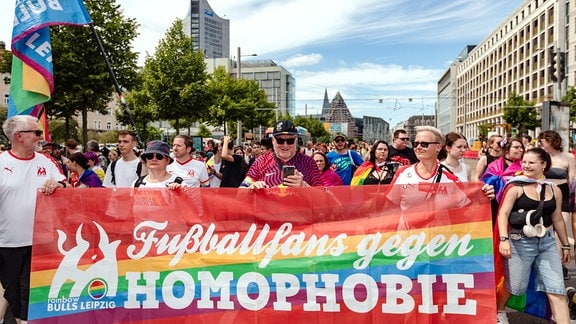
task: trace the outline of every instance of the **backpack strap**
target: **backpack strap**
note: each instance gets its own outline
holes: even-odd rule
[[[115,172],[115,168],[117,161],[118,160],[116,160],[112,162],[110,167],[111,175],[111,183],[114,185],[116,185]],[[138,164],[136,171],[136,174],[139,179],[141,177],[142,169],[142,163],[141,160]]]
[[[358,167],[358,164],[357,166],[351,154],[351,150],[348,149],[347,152],[349,157],[352,162],[352,164],[355,166],[353,167]]]
[[[115,168],[117,161],[118,160],[116,160],[112,162],[110,167],[111,169],[111,183],[114,185],[116,185],[115,172]]]
[[[144,176],[140,176],[137,180],[134,185],[135,188],[138,188],[140,185],[145,184],[144,181],[143,181],[146,176],[146,175]]]

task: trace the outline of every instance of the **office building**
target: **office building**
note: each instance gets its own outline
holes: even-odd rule
[[[206,58],[223,58],[230,57],[230,27],[229,20],[218,16],[210,6],[207,0],[190,0],[190,8],[186,16],[183,21],[184,30],[187,35],[193,37],[194,51],[201,50]]]
[[[454,63],[438,82],[438,117],[442,131],[458,131],[471,140],[478,138],[478,126],[483,125],[492,125],[494,131],[505,134],[506,122],[503,118],[503,107],[514,92],[528,101],[534,102],[538,110],[544,101],[560,101],[568,86],[574,86],[574,54],[576,39],[573,22],[576,17],[574,9],[569,9],[569,1],[535,0],[526,0],[491,33],[482,42],[475,46],[467,46],[459,56],[455,59]],[[551,72],[552,61],[567,51],[566,78],[555,81],[554,77],[559,74]],[[450,125],[444,124],[449,115]]]

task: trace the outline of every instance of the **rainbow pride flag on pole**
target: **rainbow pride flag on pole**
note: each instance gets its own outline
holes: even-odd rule
[[[424,200],[413,208],[404,210],[386,200],[386,186],[374,186],[315,188],[276,188],[265,190],[193,188],[183,192],[164,189],[102,189],[60,190],[50,196],[38,195],[32,256],[29,323],[280,323],[494,323],[496,308],[490,204],[480,189],[481,183],[459,185],[436,195],[461,190],[469,199],[465,206],[451,196]]]
[[[15,7],[15,14],[11,46],[13,55],[8,113],[8,117],[24,114],[42,118],[41,113],[45,111],[39,106],[50,99],[54,86],[52,60],[52,55],[49,26],[54,25],[84,25],[92,22],[82,0],[64,0],[38,1],[16,0]]]

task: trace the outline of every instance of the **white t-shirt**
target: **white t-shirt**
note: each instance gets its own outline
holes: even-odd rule
[[[176,160],[172,163],[167,166],[167,171],[172,174],[179,176],[184,180],[183,183],[190,187],[205,187],[209,186],[209,178],[207,170],[205,164],[197,160],[190,158],[187,162],[181,163]]]
[[[469,169],[467,165],[463,162],[459,161],[460,169],[459,171],[455,172],[455,171],[451,169],[452,172],[458,177],[461,182],[468,182]],[[449,168],[450,170],[450,167],[443,162],[443,164]]]
[[[213,174],[210,178],[210,187],[213,188],[219,188],[221,183],[221,179],[218,178],[214,175]],[[219,163],[214,162],[212,158],[212,165],[215,172],[220,172],[222,161]]]
[[[401,168],[398,170],[392,183],[393,186],[387,195],[388,200],[399,205],[402,210],[416,207],[423,209],[431,209],[447,208],[457,206],[464,206],[470,202],[466,194],[456,185],[447,186],[442,183],[456,183],[461,182],[458,177],[443,167],[441,171],[442,172],[437,186],[433,185],[437,182],[438,171],[428,178],[424,178],[416,171],[418,163]]]
[[[38,191],[48,179],[53,179],[56,181],[66,181],[66,179],[55,161],[43,154],[38,153],[34,153],[34,157],[27,159],[22,159],[15,157],[10,151],[0,156],[0,247],[19,247],[32,245],[32,241],[34,222],[34,216]]]
[[[175,174],[171,174],[170,178],[164,181],[160,182],[149,182],[148,180],[148,176],[144,177],[144,178],[139,186],[139,188],[167,188],[168,184],[172,183],[173,181],[179,176]],[[132,182],[132,187],[134,187],[136,181]]]
[[[119,187],[117,188],[126,187],[131,187],[138,178],[137,172],[136,172],[141,159],[137,158],[131,161],[126,161],[122,158],[119,158],[115,164],[114,172],[115,176],[115,186],[112,182],[112,162],[108,167],[104,178],[103,185],[105,187]]]

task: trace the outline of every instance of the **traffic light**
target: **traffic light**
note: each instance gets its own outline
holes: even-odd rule
[[[557,68],[559,73],[558,74],[558,79],[561,83],[564,80],[565,76],[565,72],[566,64],[565,66],[566,60],[566,53],[564,52],[560,52],[558,56],[559,56]]]
[[[555,52],[551,52],[551,63],[549,68],[549,72],[550,78],[552,82],[557,82],[558,80],[556,73],[557,73],[557,53]]]

